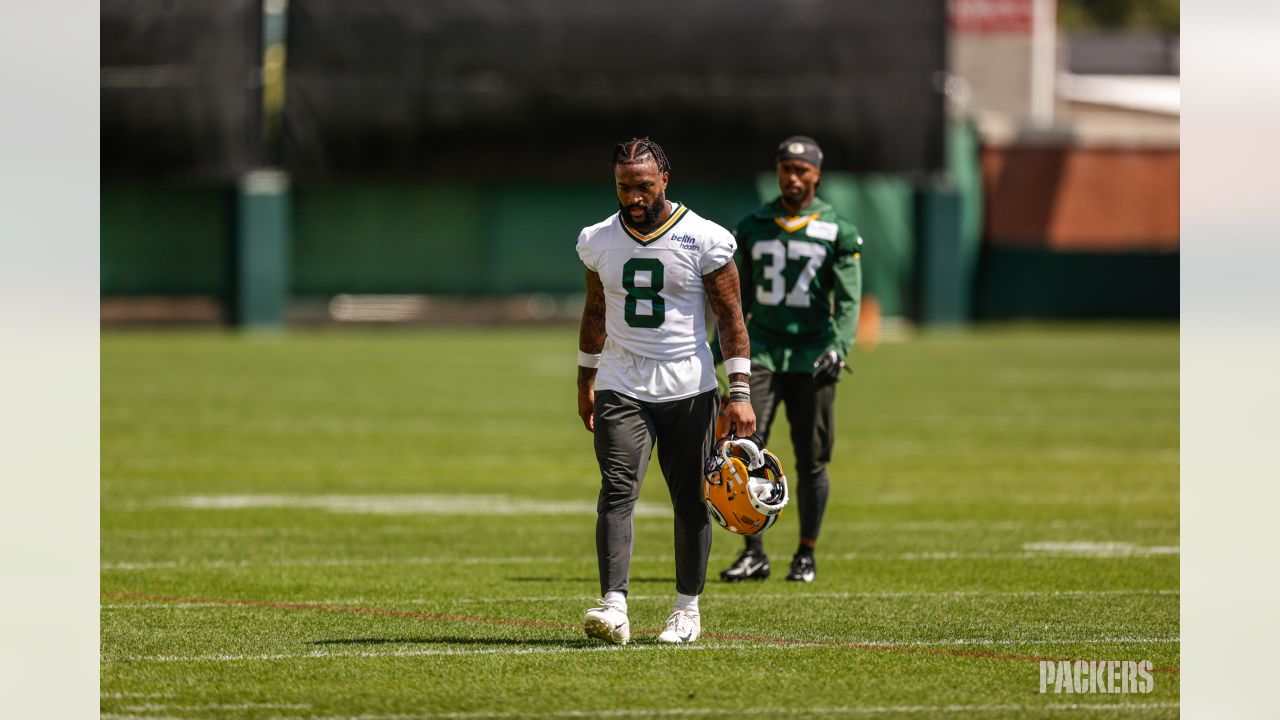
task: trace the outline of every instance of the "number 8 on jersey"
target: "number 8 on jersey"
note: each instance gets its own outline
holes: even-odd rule
[[[666,312],[665,301],[660,293],[664,287],[664,267],[661,261],[655,258],[633,258],[624,263],[622,284],[627,294],[625,305],[625,318],[628,325],[639,328],[657,328],[663,324]],[[648,302],[648,312],[640,313],[641,302]]]

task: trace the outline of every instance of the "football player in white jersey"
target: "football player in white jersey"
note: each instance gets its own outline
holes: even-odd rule
[[[596,539],[602,598],[599,606],[588,611],[583,625],[588,636],[623,645],[631,638],[626,601],[633,534],[632,514],[654,445],[674,508],[676,602],[659,642],[693,642],[701,632],[698,598],[704,585],[712,533],[700,489],[703,463],[711,451],[718,403],[713,359],[707,341],[705,310],[709,302],[714,314],[731,389],[727,414],[731,433],[744,438],[756,430],[749,392],[750,346],[742,316],[738,274],[732,258],[737,245],[729,231],[665,197],[670,167],[662,148],[646,137],[618,144],[612,158],[619,212],[581,231],[576,249],[586,269],[586,298],[579,335],[578,412],[587,430],[594,433],[594,446],[601,473]]]

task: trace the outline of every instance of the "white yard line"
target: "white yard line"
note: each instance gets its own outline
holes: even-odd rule
[[[214,703],[194,705],[188,705],[172,703],[151,703],[126,706],[121,709],[128,712],[141,712],[152,713],[162,711],[227,711],[267,709],[288,710],[304,710],[312,708],[312,704],[298,703],[260,703],[247,702],[243,703]]]
[[[971,598],[982,599],[994,597],[1050,597],[1054,598],[1104,596],[1155,596],[1180,595],[1180,589],[1123,589],[1101,590],[992,591],[984,590],[962,591],[889,591],[841,592],[806,592],[802,587],[791,593],[767,593],[735,592],[728,589],[712,588],[702,597],[710,602],[772,600],[802,601],[813,599],[872,599],[927,598]],[[584,594],[567,594],[521,597],[448,599],[444,598],[421,598],[403,599],[381,598],[373,599],[363,598],[314,601],[318,604],[366,604],[377,603],[400,604],[435,604],[439,603],[484,604],[515,602],[548,602],[582,600],[590,601],[596,596]],[[669,594],[637,594],[628,595],[628,599],[643,601],[671,599]]]
[[[715,592],[704,597],[709,602],[753,602],[761,600],[777,600],[796,601],[838,599],[852,599],[965,598],[979,599],[1008,597],[1017,598],[1043,597],[1048,598],[1148,596],[1179,596],[1179,589],[1118,589],[1112,590],[990,591],[924,591],[836,592],[754,593],[735,594]],[[521,597],[483,598],[354,598],[281,601],[309,605],[372,606],[427,605],[484,605],[517,602],[533,603],[548,602],[593,602],[593,596],[584,594]],[[272,610],[276,608],[192,602],[116,602],[100,604],[100,609],[113,610],[196,609]],[[670,595],[629,595],[632,601],[668,600]]]
[[[275,717],[270,720],[496,720],[504,718],[616,718],[639,717],[694,717],[723,715],[784,716],[836,715],[845,716],[965,714],[1067,712],[1131,712],[1178,709],[1179,702],[1102,702],[1094,703],[981,704],[806,707],[754,707],[734,708],[731,713],[722,708],[642,708],[599,710],[566,710],[545,712],[511,711],[488,711],[325,716],[310,718]],[[104,720],[125,720],[104,715]]]
[[[853,640],[848,642],[879,647],[956,646],[1005,646],[1070,645],[1098,645],[1171,644],[1180,642],[1180,637],[1105,637],[1101,638],[1072,639],[1068,638],[1042,639],[999,639],[963,638],[955,639],[881,642],[872,640],[866,641]]]
[[[246,610],[272,610],[277,608],[258,606],[252,606],[204,603],[180,602],[178,603],[108,603],[99,605],[101,610],[139,610],[212,609],[241,611]],[[318,604],[345,604],[343,603],[314,603]]]
[[[1180,555],[1180,548],[1176,546],[1141,546],[1128,542],[1054,541],[1046,542],[1025,543],[1022,547],[1024,551],[1058,555],[1113,557],[1171,555]]]
[[[113,561],[101,563],[103,571],[139,571],[188,568],[204,569],[268,567],[335,567],[401,565],[435,565],[572,564],[595,565],[595,557],[548,557],[414,557],[392,558],[322,558],[267,560],[262,561],[242,560]],[[870,553],[854,552],[825,556],[827,560],[894,561],[994,560],[1015,560],[1057,558],[1130,559],[1168,557],[1180,554],[1179,546],[1140,546],[1128,543],[1046,542],[1024,544],[1023,552],[951,551],[937,551],[894,553]],[[632,563],[671,562],[670,556],[639,556],[632,559]]]
[[[217,528],[170,528],[121,530],[103,529],[102,534],[105,539],[140,539],[223,538],[301,536],[307,535],[322,536],[331,536],[347,534],[405,534],[409,529],[398,526],[394,528],[373,528],[367,529],[353,528],[336,530],[317,528],[287,527]],[[431,528],[423,528],[424,532]]]
[[[1096,496],[1073,494],[1044,495],[1029,493],[1006,493],[995,495],[967,496],[966,502],[988,502],[1001,505],[1015,505],[1033,507],[1063,507],[1078,508],[1084,506],[1102,506],[1113,507],[1131,505],[1161,505],[1176,506],[1180,498],[1176,489],[1165,492],[1126,492]],[[939,496],[913,492],[896,492],[858,498],[854,501],[865,504],[904,506],[909,505],[928,505],[940,502]]]
[[[1108,559],[1166,557],[1180,554],[1179,546],[1139,546],[1131,543],[1053,542],[1024,543],[1022,552],[953,551],[933,551],[886,554],[852,552],[831,556],[827,559],[856,560],[901,560],[905,561],[956,560],[1001,560],[1063,558],[1085,558]]]
[[[207,510],[282,509],[322,510],[333,513],[391,515],[411,515],[416,514],[457,516],[534,515],[596,515],[596,500],[589,498],[566,500],[545,500],[494,494],[409,494],[387,495],[301,494],[243,494],[239,495],[191,495],[157,499],[149,506]],[[641,517],[670,517],[672,512],[669,506],[656,503],[637,502],[634,513]]]
[[[594,565],[597,560],[593,557],[568,558],[564,557],[511,557],[427,557],[377,558],[320,558],[254,561],[250,560],[195,560],[185,559],[178,561],[105,562],[101,564],[101,570],[148,570],[188,568],[201,569],[268,567],[328,567],[406,565],[453,565],[552,564],[575,563]]]
[[[1046,522],[1024,521],[930,520],[893,522],[879,521],[833,521],[826,525],[852,531],[943,532],[975,530],[1000,531],[1078,529],[1180,529],[1179,521],[1145,520],[1121,523],[1112,523],[1092,521],[1052,521]],[[119,530],[104,530],[102,534],[107,539],[143,539],[160,538],[173,539],[210,537],[214,538],[304,536],[330,537],[348,535],[405,535],[430,533],[438,529],[436,525],[419,527],[388,525],[389,526],[324,528],[291,526],[275,527],[168,528]],[[643,518],[656,521],[670,518]]]
[[[778,647],[774,644],[744,643],[735,645],[691,645],[671,647],[658,645],[635,645],[618,647],[607,645],[581,647],[471,648],[440,648],[397,650],[356,650],[344,651],[318,650],[302,653],[250,654],[170,655],[138,655],[104,656],[101,661],[105,663],[125,662],[217,662],[270,661],[304,659],[349,658],[391,658],[441,656],[566,654],[616,651],[621,652],[637,652],[661,650],[691,651],[710,650],[757,650],[763,647]]]
[[[978,714],[1002,712],[1032,713],[1134,712],[1179,709],[1179,702],[1144,702],[1132,703],[1103,701],[1094,703],[927,705],[804,707],[754,707],[733,709],[732,715],[794,716],[823,715],[863,716],[915,714],[932,715],[961,713]],[[507,718],[616,718],[639,717],[692,717],[725,715],[725,708],[636,708],[605,710],[568,710],[537,713],[525,711],[497,711],[371,714],[324,716],[273,716],[269,720],[497,720]],[[152,715],[129,715],[103,712],[100,720],[171,720]]]
[[[1179,643],[1178,637],[1104,637],[1100,638],[1006,639],[968,638],[908,641],[843,639],[824,643],[788,642],[771,643],[747,642],[729,644],[670,646],[641,644],[619,647],[605,645],[578,647],[439,648],[392,650],[319,650],[297,653],[178,655],[107,655],[102,657],[102,663],[192,663],[215,662],[258,662],[342,658],[393,658],[447,656],[509,656],[555,654],[575,654],[601,652],[695,651],[737,652],[767,649],[827,650],[856,649],[851,646],[884,648],[927,647],[1082,645],[1126,645]]]
[[[960,531],[973,530],[990,531],[1049,530],[1130,529],[1179,529],[1179,521],[1147,520],[1114,523],[1083,520],[1032,521],[1022,520],[932,520],[887,522],[877,521],[839,520],[828,523],[824,522],[824,527],[831,526],[849,530],[888,531]]]

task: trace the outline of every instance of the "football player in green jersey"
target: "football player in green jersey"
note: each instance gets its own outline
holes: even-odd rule
[[[776,150],[776,167],[781,196],[742,219],[736,227],[737,253],[744,313],[751,346],[751,398],[757,420],[756,438],[763,448],[780,405],[785,406],[795,452],[794,485],[800,519],[800,540],[786,580],[812,582],[816,573],[814,553],[829,489],[827,467],[832,453],[834,436],[833,413],[836,385],[855,339],[861,292],[861,238],[855,226],[837,215],[831,205],[815,196],[820,181],[823,152],[810,137],[796,136],[785,139]],[[761,535],[747,536],[745,552],[720,575],[726,581],[768,578],[770,567]]]

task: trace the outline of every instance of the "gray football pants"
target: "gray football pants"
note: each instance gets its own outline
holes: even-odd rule
[[[703,590],[711,541],[711,529],[702,497],[701,482],[703,466],[711,451],[719,397],[714,390],[685,399],[659,403],[646,402],[608,390],[596,392],[594,408],[594,446],[601,473],[601,489],[597,506],[596,542],[602,595],[611,591],[627,593],[634,532],[633,512],[656,441],[658,458],[673,505],[676,588],[679,593],[698,596]]]
[[[829,493],[829,480],[827,470],[834,444],[834,404],[837,383],[819,383],[808,373],[776,373],[754,365],[750,379],[753,409],[757,420],[756,436],[763,448],[766,444],[780,404],[784,404],[795,452],[796,466],[788,478],[797,503],[800,525],[800,537],[817,539]],[[763,535],[746,537],[746,547],[763,552]]]

